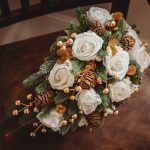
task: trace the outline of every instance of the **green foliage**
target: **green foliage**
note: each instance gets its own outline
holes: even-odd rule
[[[121,100],[121,104],[125,104],[129,103],[129,99],[126,99],[122,101]]]
[[[101,38],[104,40],[104,45],[107,46],[109,41],[111,38],[111,34],[109,32],[105,32],[102,36]]]
[[[70,97],[71,96],[70,92],[69,94],[67,94],[62,91],[58,91],[58,92],[54,98],[54,101],[56,105],[66,102]]]
[[[39,71],[40,72],[35,73],[31,75],[23,81],[23,85],[27,88],[32,88],[36,86],[44,80],[44,78],[43,73]]]
[[[103,58],[108,55],[108,53],[105,46],[103,46],[102,49],[99,50],[97,54],[99,55],[97,56],[101,56],[99,57]]]
[[[98,112],[102,112],[104,110],[104,106],[102,104],[100,105],[96,108],[97,113]]]
[[[59,133],[63,136],[68,133],[71,128],[73,125],[73,123],[70,123],[65,126],[62,126],[59,131]]]
[[[56,39],[59,41],[59,40],[63,42],[66,42],[68,38],[68,36],[60,36]]]
[[[85,32],[89,30],[89,18],[87,16],[86,10],[85,10],[81,8],[77,8],[76,11],[76,15],[80,24],[80,30],[83,32]]]
[[[44,74],[49,74],[51,70],[52,70],[54,65],[55,65],[56,61],[57,60],[48,60],[44,62],[40,67],[40,72]]]
[[[73,60],[75,61],[71,61],[72,65],[72,70],[71,70],[73,74],[79,73],[83,68],[85,64],[83,61],[77,60]]]
[[[52,56],[56,56],[57,54],[57,50],[58,48],[55,41],[50,47],[50,52]]]
[[[48,91],[51,87],[48,81],[49,80],[46,80],[41,83],[35,88],[35,92],[38,94],[44,93],[44,92]]]
[[[101,117],[101,119],[99,127],[102,128],[104,126],[105,118],[102,114]]]
[[[111,101],[108,95],[104,94],[101,95],[102,101],[102,103],[104,107],[108,107],[110,105]]]

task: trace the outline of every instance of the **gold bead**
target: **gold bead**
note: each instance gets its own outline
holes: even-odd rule
[[[20,106],[21,102],[20,100],[16,100],[15,104],[16,106]]]
[[[104,117],[107,117],[108,115],[108,113],[106,111],[104,114]]]
[[[64,120],[60,123],[65,126],[66,126],[68,122],[66,121],[68,120]]]
[[[70,37],[67,41],[67,45],[72,45],[73,43],[73,39],[71,38]]]
[[[28,94],[27,97],[28,100],[30,100],[34,97],[33,96],[32,94]]]
[[[81,86],[76,86],[75,88],[76,92],[81,92],[82,89]]]
[[[76,34],[77,35],[74,31],[71,35],[72,38],[75,38]]]
[[[135,93],[139,92],[139,88],[137,86],[135,89],[134,87],[134,92],[137,92]]]
[[[70,124],[71,123],[74,123],[74,119],[69,119]]]
[[[66,110],[66,106],[62,104],[60,104],[55,107],[57,108],[55,108],[58,113],[65,114]]]
[[[113,86],[110,82],[108,85],[109,89],[110,88]]]
[[[32,105],[33,107],[33,103],[29,103],[30,108]]]
[[[29,114],[30,112],[31,111],[27,108],[25,109],[24,110],[24,114]]]
[[[33,110],[33,112],[38,113],[39,111],[40,110],[36,107],[34,107]]]
[[[70,95],[70,100],[73,101],[75,100],[75,96],[73,94],[71,97]]]
[[[77,119],[78,115],[77,114],[73,114],[72,117],[72,119]]]
[[[35,132],[31,132],[30,135],[31,137],[35,137],[36,135],[36,133]]]
[[[42,133],[46,133],[48,131],[44,128],[42,128],[41,131]]]
[[[118,109],[117,111],[116,109],[113,113],[115,114],[113,115],[118,115],[119,113]]]
[[[57,41],[57,44],[55,44],[59,47],[62,47],[63,46],[63,42],[61,41]]]
[[[114,78],[116,80],[120,80],[120,77],[117,75],[115,75]]]
[[[17,109],[13,110],[12,114],[14,115],[12,116],[17,116],[19,114]]]
[[[111,28],[112,27],[115,27],[116,25],[116,23],[113,19],[110,23]]]
[[[130,77],[127,76],[126,79],[129,80],[130,80]]]
[[[66,50],[66,46],[62,46],[60,49],[64,51]]]
[[[102,80],[99,76],[97,79],[97,83],[100,84],[102,84]]]
[[[108,88],[105,88],[103,91],[104,94],[108,94],[109,90]]]
[[[82,109],[81,111],[80,109],[79,114],[83,114],[84,113]]]
[[[35,121],[33,124],[34,127],[37,127],[38,125],[37,121],[36,123]]]
[[[66,88],[64,88],[64,93],[69,93],[69,91],[70,91],[68,87]]]
[[[143,42],[142,44],[146,49],[148,47],[148,43],[147,42]]]
[[[120,28],[117,27],[114,27],[113,30],[116,31]]]

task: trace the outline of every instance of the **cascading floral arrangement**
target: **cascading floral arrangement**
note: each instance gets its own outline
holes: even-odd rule
[[[85,126],[89,126],[93,127],[97,126],[102,127],[107,116],[111,114],[117,115],[119,113],[118,108],[121,104],[127,103],[131,94],[138,91],[138,88],[141,83],[145,69],[150,65],[150,59],[148,51],[146,50],[147,44],[141,41],[138,37],[134,29],[126,23],[121,12],[116,12],[111,14],[105,9],[95,7],[91,7],[88,12],[80,8],[77,11],[77,16],[79,23],[71,22],[69,27],[66,31],[65,29],[66,35],[58,37],[57,39],[50,48],[50,56],[45,59],[44,63],[40,66],[39,71],[32,75],[23,81],[24,86],[35,90],[34,94],[28,94],[24,100],[17,100],[14,105],[13,104],[9,110],[9,116],[15,120],[17,125],[18,129],[31,125],[30,135],[33,137],[40,131],[44,133],[48,131],[56,131],[62,135],[64,135],[73,129],[73,131],[79,127]]]

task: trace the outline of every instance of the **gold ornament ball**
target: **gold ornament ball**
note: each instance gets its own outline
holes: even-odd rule
[[[63,42],[61,41],[57,41],[57,45],[58,47],[62,47],[63,46]]]
[[[136,92],[136,94],[139,90],[139,88],[137,86],[135,89],[134,87],[134,92]]]
[[[81,86],[76,86],[75,88],[76,92],[81,92],[82,89]]]
[[[62,46],[60,49],[64,51],[66,50],[66,46]]]
[[[74,119],[69,119],[70,124],[71,123],[74,123]]]
[[[69,93],[69,91],[70,91],[68,87],[66,88],[64,88],[64,93]]]
[[[113,19],[110,23],[111,28],[112,27],[115,27],[116,25],[116,23]]]
[[[73,43],[73,39],[71,38],[70,37],[67,41],[67,45],[72,45]]]
[[[72,119],[77,119],[78,115],[77,114],[73,114],[72,117]]]
[[[99,76],[97,79],[97,83],[100,84],[102,84],[102,80]]]
[[[33,103],[29,103],[30,108],[32,105],[33,107]]]
[[[73,101],[75,100],[75,96],[73,94],[71,97],[70,95],[70,100]]]
[[[17,116],[19,114],[17,109],[13,110],[12,114],[14,115],[12,116]]]
[[[117,27],[114,27],[113,30],[116,31],[120,28]]]
[[[126,79],[130,81],[130,77],[126,77]]]
[[[20,100],[16,100],[15,104],[16,106],[20,106],[21,102]]]
[[[35,137],[36,135],[36,133],[35,132],[31,132],[30,135],[31,137]]]
[[[33,124],[34,127],[37,127],[38,125],[37,121],[36,123],[35,121]]]
[[[44,128],[42,128],[41,131],[42,133],[46,133],[48,131]]]
[[[103,91],[104,94],[108,94],[109,93],[109,89],[107,88],[106,87]]]
[[[75,38],[75,37],[77,34],[75,32],[71,34],[71,37],[74,38]]]
[[[30,100],[34,97],[33,96],[32,94],[28,94],[27,97],[28,100]]]
[[[36,107],[34,107],[33,110],[33,112],[38,113],[39,111],[40,110]]]
[[[30,112],[31,111],[27,108],[25,109],[24,110],[24,114],[29,114]]]
[[[108,85],[109,89],[110,88],[113,86],[110,82]]]
[[[106,111],[104,114],[104,117],[107,117],[108,115],[108,113]]]
[[[62,125],[66,126],[68,122],[66,121],[68,120],[63,120],[62,123]]]
[[[121,78],[117,75],[115,75],[114,78],[115,80],[119,80]]]
[[[118,109],[117,111],[116,109],[114,112],[114,115],[118,115],[119,113]]]

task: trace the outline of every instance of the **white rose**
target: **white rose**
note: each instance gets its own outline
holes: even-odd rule
[[[115,76],[113,75],[118,75],[121,81],[123,79],[126,74],[128,70],[129,60],[129,55],[126,51],[122,51],[124,50],[119,46],[115,46],[115,47],[117,51],[118,52],[114,55],[111,54],[113,53],[109,53],[104,59],[103,63],[106,68],[107,71],[110,75]]]
[[[55,108],[54,110],[53,108],[50,112],[45,115],[46,116],[41,117],[42,112],[40,112],[37,116],[37,117],[42,124],[49,128],[50,128],[55,132],[59,130],[61,126],[62,126],[61,121],[64,120],[63,115],[60,113],[56,112]]]
[[[91,32],[87,32],[76,35],[75,40],[73,44],[72,50],[73,50],[72,54],[74,54],[72,55],[80,60],[86,61],[93,60],[97,59],[98,57],[97,58],[97,53],[101,48],[103,44],[103,42],[104,42],[102,38],[95,34],[94,32],[90,31]]]
[[[94,89],[90,89],[88,90],[83,90],[79,93],[77,94],[76,99],[78,101],[78,105],[79,109],[83,110],[85,115],[92,113],[94,110],[95,112],[96,107],[102,103],[102,101],[100,97],[95,91]]]
[[[72,87],[74,83],[74,76],[71,72],[72,68],[72,65],[70,61],[69,60],[65,60],[67,61],[63,64],[56,64],[51,71],[49,76],[48,79],[50,84],[53,89],[63,90],[66,87]]]
[[[149,66],[150,62],[150,57],[147,51],[146,52],[146,48],[144,46],[136,45],[137,46],[133,48],[129,51],[129,55],[131,60],[135,60],[140,66],[141,68],[142,73],[144,70],[145,69]]]
[[[129,98],[132,92],[131,87],[131,81],[130,81],[126,79],[123,80],[118,82],[113,85],[110,89],[110,97],[113,103],[114,102],[119,102],[126,99],[127,98]]]
[[[107,21],[112,19],[112,17],[109,12],[105,9],[97,7],[91,7],[87,13],[87,15],[90,19],[95,20],[96,20],[100,21],[103,26],[106,22]]]

